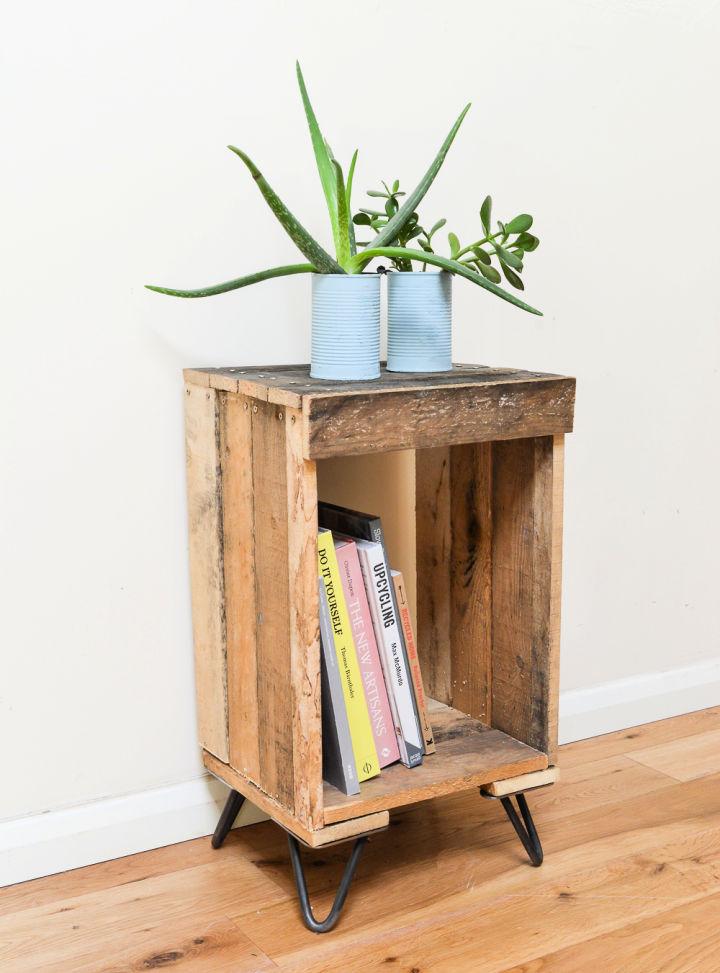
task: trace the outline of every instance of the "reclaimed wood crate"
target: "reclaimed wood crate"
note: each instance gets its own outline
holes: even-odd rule
[[[464,364],[436,376],[384,372],[377,382],[341,383],[312,380],[306,365],[185,370],[185,395],[192,601],[199,731],[205,766],[306,844],[314,847],[386,827],[391,808],[544,770],[556,759],[564,435],[572,430],[576,380],[558,375]],[[320,658],[316,553],[318,465],[328,458],[415,449],[417,641],[437,748],[417,769],[394,764],[349,797],[322,780]]]

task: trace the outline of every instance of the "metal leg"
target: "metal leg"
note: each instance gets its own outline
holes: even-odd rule
[[[245,800],[244,796],[235,790],[231,790],[211,840],[212,847],[216,849],[221,847],[227,835],[231,829],[238,814]]]
[[[309,900],[298,840],[289,833],[288,838],[290,855],[300,904],[303,921],[309,930],[316,933],[324,933],[329,931],[336,925],[343,907],[358,863],[367,837],[362,837],[357,839],[343,873],[337,893],[331,909],[324,921],[318,921],[314,916]]]
[[[514,807],[510,796],[502,797],[501,800],[503,807],[534,867],[539,867],[543,861],[543,851],[524,793],[517,793],[516,799],[523,821],[520,820]]]

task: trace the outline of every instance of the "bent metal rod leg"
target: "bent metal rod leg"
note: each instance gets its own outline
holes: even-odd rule
[[[289,849],[303,921],[308,929],[316,933],[324,933],[329,931],[336,925],[342,910],[364,846],[367,840],[365,836],[356,840],[342,876],[334,902],[326,918],[320,922],[315,918],[309,900],[306,882],[301,858],[299,841],[292,835],[288,834]]]
[[[238,814],[245,800],[244,796],[235,790],[231,790],[211,840],[212,847],[216,849],[221,847],[227,835],[231,829]]]
[[[516,800],[522,816],[521,822],[514,807],[510,796],[502,797],[501,800],[503,807],[534,867],[539,867],[543,861],[543,849],[531,814],[525,797],[523,793],[516,794]]]

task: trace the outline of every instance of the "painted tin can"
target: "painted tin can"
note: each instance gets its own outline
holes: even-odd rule
[[[387,367],[389,371],[408,372],[433,372],[446,371],[452,369],[452,275],[445,272],[416,272],[388,272],[388,344]]]
[[[311,377],[329,380],[371,380],[379,377],[381,284],[380,274],[317,274],[312,276],[312,304]]]

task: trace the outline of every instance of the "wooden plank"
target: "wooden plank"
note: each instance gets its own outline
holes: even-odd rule
[[[259,752],[255,583],[255,557],[252,443],[252,400],[236,393],[220,393],[220,450],[223,490],[224,580],[227,645],[229,752],[229,762],[256,783],[260,782],[260,756]]]
[[[285,424],[278,406],[255,400],[252,406],[252,460],[255,513],[255,573],[256,585],[258,736],[260,759],[260,788],[292,812],[294,808],[294,757],[293,753],[294,705],[291,659],[289,609],[291,597],[289,584],[287,470]]]
[[[219,452],[219,430],[217,393],[213,390],[187,383],[185,393],[186,449],[191,589],[198,723],[198,731],[201,745],[222,759],[228,758],[228,726],[225,607],[224,598],[222,516],[222,487]]]
[[[351,817],[414,803],[454,792],[477,787],[489,782],[548,767],[546,756],[499,731],[488,727],[468,716],[435,700],[428,700],[429,715],[438,752],[425,757],[422,765],[409,769],[399,764],[384,768],[381,775],[363,784],[359,795],[347,796],[326,782],[324,786],[324,818],[326,825]]]
[[[552,544],[558,494],[554,482],[559,467],[555,463],[553,437],[494,443],[493,448],[493,574],[492,619],[493,635],[492,724],[554,758],[557,742],[557,669],[559,662],[556,618],[559,587],[552,597],[553,552],[558,553],[557,541]]]
[[[492,596],[492,444],[484,443],[450,447],[450,479],[452,540],[450,569],[451,587],[451,679],[453,707],[491,726]]]
[[[322,826],[322,796],[321,698],[317,549],[317,483],[315,463],[304,459],[302,451],[302,414],[298,410],[287,409],[278,413],[278,420],[285,423],[288,543],[287,553],[289,577],[289,628],[293,729],[294,805],[296,817],[311,830]]]
[[[720,772],[720,728],[679,740],[662,743],[652,747],[634,751],[630,755],[633,760],[646,766],[660,771],[679,781],[687,781]]]
[[[500,781],[495,781],[483,786],[482,791],[494,797],[499,797],[547,786],[556,783],[560,776],[558,767],[554,766],[544,770],[518,776]]]
[[[564,435],[555,435],[553,439],[551,501],[549,507],[551,519],[550,525],[546,525],[551,537],[550,592],[548,639],[548,753],[551,764],[557,760],[558,746],[559,703],[560,685],[560,650],[561,616],[563,527],[564,491]]]
[[[415,455],[415,510],[417,609],[417,632],[418,652],[427,694],[445,704],[452,703],[450,623],[450,577],[449,566],[451,549],[450,496],[450,447],[442,447],[418,450]]]
[[[574,404],[575,384],[573,379],[560,378],[526,382],[420,389],[410,392],[387,391],[380,394],[358,391],[341,396],[307,396],[303,406],[308,414],[306,456],[313,458],[360,453],[523,438],[559,434],[571,431]]]
[[[343,820],[341,824],[334,824],[314,830],[309,829],[288,810],[228,764],[221,762],[207,751],[203,751],[203,761],[207,770],[224,782],[231,788],[242,794],[283,828],[293,834],[302,842],[310,847],[319,847],[355,836],[386,828],[389,822],[388,812],[381,810],[365,814],[361,813]]]

